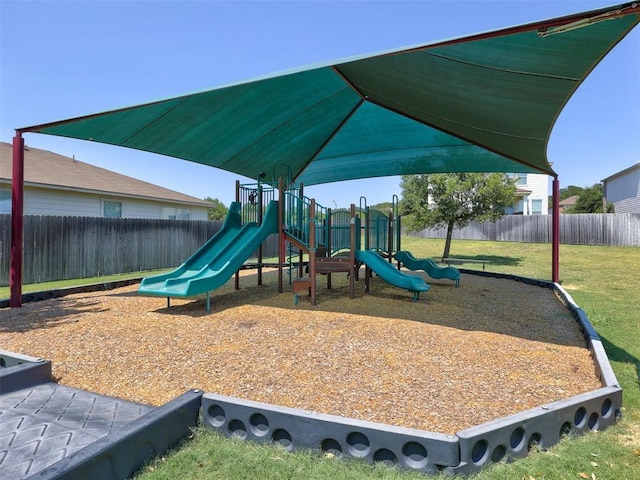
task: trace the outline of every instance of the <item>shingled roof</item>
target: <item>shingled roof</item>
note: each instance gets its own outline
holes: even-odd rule
[[[212,206],[209,202],[102,168],[92,165],[49,151],[25,146],[24,165],[25,163],[24,180],[25,186],[35,186],[47,188],[105,194],[134,198],[148,199],[202,206]],[[5,142],[0,142],[0,180],[12,180],[12,145]]]

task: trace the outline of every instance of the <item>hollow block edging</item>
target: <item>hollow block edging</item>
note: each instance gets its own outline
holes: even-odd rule
[[[205,425],[226,435],[264,443],[268,442],[282,444],[287,450],[304,449],[319,449],[336,456],[345,456],[361,458],[369,462],[379,462],[433,474],[449,466],[459,465],[459,453],[458,440],[455,436],[399,427],[261,403],[237,398],[205,393],[202,399],[202,412]]]
[[[447,473],[473,474],[491,463],[525,457],[533,447],[544,449],[558,443],[564,435],[584,433],[601,429],[613,424],[619,415],[622,399],[622,389],[618,387],[604,387],[597,390],[545,405],[461,431],[457,432],[456,436],[459,440],[461,462],[458,466],[448,469]]]

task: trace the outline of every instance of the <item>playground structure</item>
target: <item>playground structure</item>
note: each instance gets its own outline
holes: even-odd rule
[[[210,292],[220,287],[235,275],[235,288],[239,290],[239,271],[243,268],[257,268],[257,282],[262,285],[262,271],[264,267],[262,244],[272,234],[278,234],[278,292],[283,293],[285,267],[296,305],[299,291],[307,289],[312,306],[317,304],[317,274],[327,275],[327,289],[331,289],[331,275],[335,273],[349,274],[349,296],[355,298],[355,285],[360,267],[366,265],[365,292],[369,291],[369,279],[372,271],[390,284],[412,292],[414,301],[418,300],[420,292],[426,292],[430,288],[421,277],[405,274],[392,265],[394,254],[399,251],[401,218],[398,214],[398,198],[394,195],[389,215],[366,206],[366,199],[361,196],[359,209],[353,203],[349,210],[326,208],[316,203],[315,199],[303,196],[303,187],[281,177],[272,183],[262,181],[265,175],[261,173],[256,184],[236,185],[236,200],[231,204],[221,230],[176,269],[168,273],[144,278],[139,288],[138,293],[166,297],[169,305],[171,297],[188,297],[206,293],[206,309],[210,311]],[[244,263],[251,257],[258,258],[255,264]]]

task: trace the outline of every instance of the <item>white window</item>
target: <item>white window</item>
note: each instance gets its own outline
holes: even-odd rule
[[[166,206],[161,206],[161,219],[178,220],[190,220],[190,213],[189,209],[185,208]]]
[[[534,215],[541,215],[542,213],[542,200],[540,199],[535,199],[533,200],[532,201],[532,210],[531,214]]]
[[[6,188],[0,185],[0,214],[11,214],[11,201],[12,197],[11,188]]]
[[[517,180],[516,184],[520,186],[525,185],[527,185],[527,174],[525,173],[518,173],[514,175]]]
[[[122,218],[122,202],[103,200],[103,218]]]

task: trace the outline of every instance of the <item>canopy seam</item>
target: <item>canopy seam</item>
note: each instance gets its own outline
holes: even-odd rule
[[[579,78],[556,75],[551,75],[540,73],[530,72],[490,66],[463,60],[452,58],[445,55],[438,54],[431,51],[422,51],[416,52],[421,54],[428,55],[446,60],[457,63],[494,71],[510,73],[527,76],[572,81],[576,82],[580,80]]]
[[[347,87],[343,87],[331,94],[322,98],[305,109],[300,111],[295,115],[278,124],[254,141],[246,145],[232,156],[228,157],[218,168],[221,168],[231,162],[244,152],[253,146],[261,139],[284,126],[290,123],[305,113],[311,110],[325,101],[338,95],[347,89]]]

